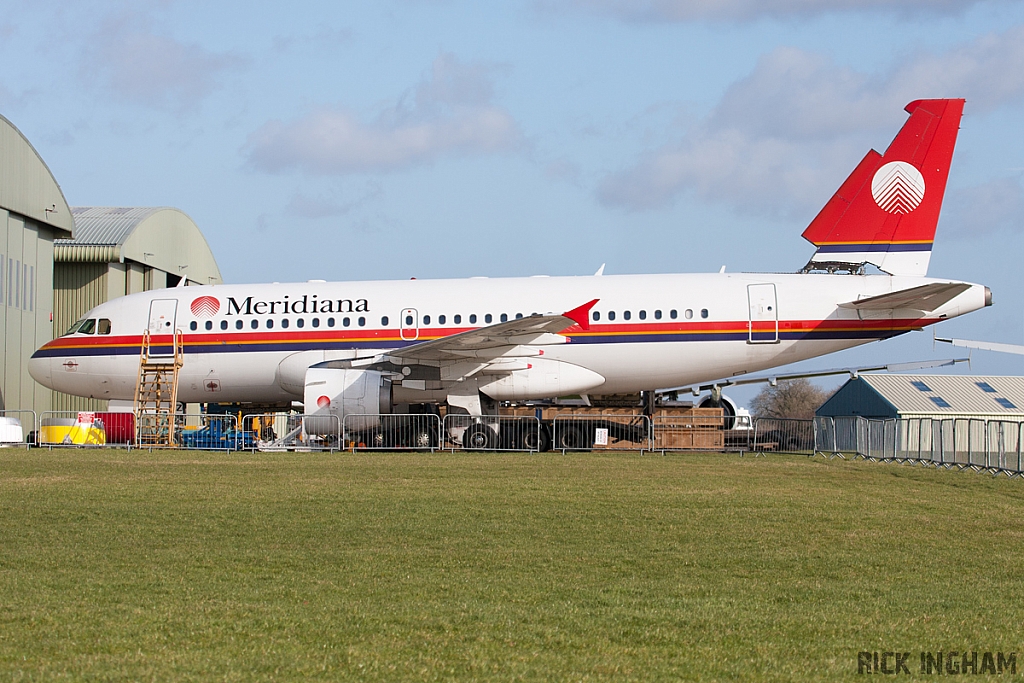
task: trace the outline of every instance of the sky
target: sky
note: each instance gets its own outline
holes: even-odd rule
[[[226,282],[593,274],[603,263],[607,274],[734,271],[795,272],[814,252],[800,233],[870,147],[883,151],[907,117],[902,107],[916,98],[963,97],[967,102],[928,275],[980,282],[994,289],[995,306],[935,327],[939,335],[1024,344],[1021,257],[1024,253],[1024,0],[508,0],[504,2],[417,0],[250,2],[9,0],[0,18],[0,112],[20,129],[48,164],[71,206],[173,206],[187,213],[206,235]],[[934,342],[927,330],[802,364],[798,368],[838,367],[967,355]],[[981,374],[1024,374],[1024,357],[974,351],[969,371]]]

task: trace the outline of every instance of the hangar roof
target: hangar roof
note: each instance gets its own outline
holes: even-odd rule
[[[74,222],[66,200],[53,175],[39,154],[24,136],[8,119],[0,115],[0,208],[50,226],[57,231],[57,236],[70,236],[74,228]]]
[[[878,413],[887,403],[900,415],[934,415],[948,417],[960,415],[1013,416],[1024,414],[1024,377],[1006,376],[871,374],[865,374],[844,384],[818,411],[819,415],[848,415]]]
[[[132,261],[183,277],[197,284],[218,284],[222,282],[221,274],[207,242],[197,226],[183,211],[169,207],[72,207],[75,225],[75,238],[55,240],[55,262],[119,262]]]

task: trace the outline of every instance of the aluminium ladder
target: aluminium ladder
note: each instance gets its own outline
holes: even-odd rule
[[[149,329],[143,332],[139,370],[134,402],[134,410],[136,422],[136,442],[138,446],[175,447],[175,417],[179,372],[183,364],[183,335],[180,329],[175,331],[171,344],[153,344]],[[158,348],[172,346],[170,355],[158,355],[153,353],[154,346]]]

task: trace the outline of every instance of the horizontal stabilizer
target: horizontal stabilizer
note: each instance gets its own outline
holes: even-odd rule
[[[971,284],[963,283],[932,283],[908,289],[859,300],[840,304],[840,308],[860,310],[884,310],[907,309],[929,312],[936,310],[957,296],[971,288]]]

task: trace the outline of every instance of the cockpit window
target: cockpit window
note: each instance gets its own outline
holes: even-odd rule
[[[65,335],[77,334],[75,333],[86,334],[93,334],[96,326],[96,319],[82,319],[75,323],[68,331]]]
[[[102,335],[109,335],[111,332],[111,321],[108,319],[99,319],[97,326],[97,334]]]

